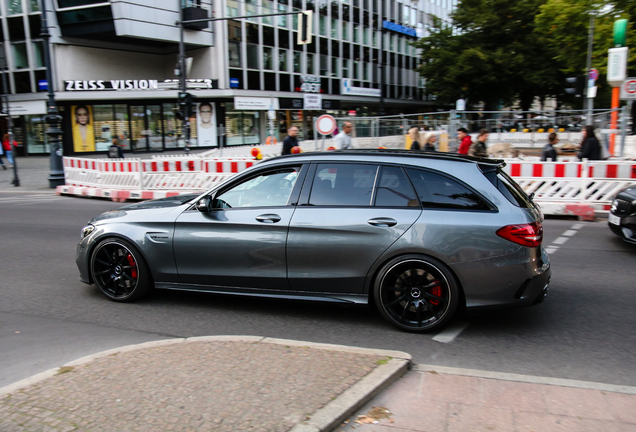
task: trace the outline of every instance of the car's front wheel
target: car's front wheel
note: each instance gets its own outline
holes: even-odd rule
[[[148,267],[138,251],[128,242],[121,239],[105,239],[97,245],[91,257],[90,267],[93,281],[98,288],[111,300],[122,302],[131,301],[140,297],[148,292],[152,283]]]
[[[381,314],[390,322],[397,327],[407,331],[418,332],[430,331],[444,326],[452,317],[457,307],[460,295],[457,282],[451,273],[437,260],[415,256],[408,256],[394,259],[381,268],[374,285],[374,300]]]

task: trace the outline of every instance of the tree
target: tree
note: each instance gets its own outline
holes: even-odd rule
[[[610,106],[611,88],[606,82],[608,49],[613,48],[613,40],[612,36],[614,21],[620,18],[627,18],[630,22],[627,39],[628,44],[636,44],[636,2],[629,0],[608,0],[604,1],[578,0],[547,0],[540,8],[540,12],[535,19],[537,31],[544,33],[553,53],[552,59],[559,64],[562,72],[571,75],[582,74],[586,72],[588,37],[591,13],[595,12],[595,25],[591,66],[599,70],[600,78],[597,82],[599,89],[595,102],[596,106]],[[636,50],[631,49],[629,63],[631,73],[636,73]]]
[[[563,79],[561,68],[545,61],[555,56],[544,34],[535,31],[535,17],[545,0],[521,0],[512,2],[508,0],[462,0],[452,15],[452,28],[444,26],[440,19],[434,19],[430,35],[416,42],[415,46],[422,50],[422,61],[418,71],[426,80],[427,91],[436,94],[442,103],[451,103],[461,97],[468,99],[469,103],[483,102],[487,110],[495,109],[500,103],[511,104],[517,100],[523,110],[527,110],[536,98],[543,99],[556,94]]]

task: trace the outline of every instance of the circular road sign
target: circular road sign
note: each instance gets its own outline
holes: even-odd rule
[[[328,135],[332,133],[336,128],[337,124],[335,119],[333,116],[325,114],[319,117],[316,122],[316,128],[319,133],[323,135]]]
[[[624,84],[624,91],[629,95],[636,95],[636,80],[626,80]]]
[[[591,70],[590,68],[589,78],[595,81],[599,78],[599,72],[597,69],[593,68]]]

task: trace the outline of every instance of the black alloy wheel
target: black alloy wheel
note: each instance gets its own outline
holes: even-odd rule
[[[458,286],[452,274],[440,263],[430,258],[412,257],[401,257],[386,264],[379,273],[374,286],[374,299],[381,314],[390,322],[397,327],[407,331],[418,332],[430,331],[444,326],[452,317],[457,307],[459,296]]]
[[[126,241],[119,239],[106,239],[99,243],[92,254],[90,267],[94,283],[109,299],[122,302],[134,300],[145,294],[150,289],[150,277],[148,268],[140,254]]]

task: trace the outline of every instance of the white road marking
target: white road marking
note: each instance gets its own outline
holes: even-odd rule
[[[553,254],[559,249],[558,245],[562,245],[567,242],[569,238],[577,234],[579,229],[583,228],[586,225],[582,223],[577,223],[572,225],[570,229],[565,231],[561,236],[556,238],[551,244],[545,247],[546,252],[549,254]]]
[[[583,228],[586,225],[582,223],[576,223],[578,224],[575,224],[570,228],[576,230]]]
[[[545,248],[547,254],[552,254],[558,250],[560,248],[556,246],[549,246]]]
[[[554,240],[553,240],[552,244],[562,245],[566,242],[567,242],[569,238],[567,237],[559,237]]]
[[[574,235],[579,231],[573,230],[567,230],[561,235],[563,236],[567,236],[569,237]]]
[[[455,322],[447,327],[446,329],[436,335],[432,339],[438,342],[444,343],[448,343],[453,342],[456,337],[468,326],[468,323],[462,322]]]

